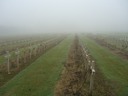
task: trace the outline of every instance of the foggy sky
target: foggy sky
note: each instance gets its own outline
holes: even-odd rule
[[[128,0],[0,0],[0,28],[4,27],[4,28],[8,27],[17,28],[26,28],[24,29],[30,30],[30,33],[39,32],[128,32]],[[2,31],[0,31],[0,34],[2,34]]]

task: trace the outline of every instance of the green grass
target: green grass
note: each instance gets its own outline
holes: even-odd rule
[[[68,38],[55,47],[50,50],[39,58],[33,63],[24,70],[17,75],[15,77],[2,87],[0,89],[0,96],[53,96],[54,94],[54,88],[59,78],[59,74],[61,73],[63,66],[63,61],[64,63],[66,59],[68,54],[68,50],[70,46],[72,40],[71,36],[70,38]]]
[[[95,59],[97,64],[101,71],[105,76],[106,78],[116,82],[119,83],[120,87],[119,93],[118,91],[119,96],[128,96],[128,61],[123,59],[120,57],[111,53],[109,50],[109,49],[106,48],[99,45],[94,41],[86,37],[84,39],[82,36],[82,43],[83,41],[85,45],[86,43],[86,46],[89,50],[91,54]]]

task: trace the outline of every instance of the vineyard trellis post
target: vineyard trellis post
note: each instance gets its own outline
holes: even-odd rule
[[[29,49],[29,54],[31,60],[32,52],[32,48],[30,44]]]
[[[94,67],[94,61],[91,62],[91,68],[90,66],[91,71],[90,80],[90,84],[89,95],[92,96],[93,87],[94,83],[93,85],[94,81],[95,70]]]
[[[24,57],[23,55],[24,59],[24,63],[26,63],[26,50],[24,48],[23,54],[24,52]]]
[[[7,53],[5,56],[6,59],[7,57],[7,70],[8,74],[11,74],[10,69],[10,58],[11,56],[8,50]]]
[[[17,68],[18,70],[20,65],[19,64],[19,56],[20,52],[18,48],[17,49],[15,53],[17,56]]]
[[[46,50],[46,41],[44,44],[44,53]]]
[[[35,53],[35,57],[37,54],[37,44],[35,47],[35,51],[34,49]]]

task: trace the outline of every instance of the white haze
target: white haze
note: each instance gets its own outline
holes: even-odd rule
[[[128,32],[128,0],[0,0],[0,35],[5,34],[17,34],[32,33],[45,33],[50,32],[48,33],[57,32],[64,33],[64,32],[68,33],[77,32]],[[10,30],[16,30],[14,31],[6,31],[7,29]],[[23,31],[20,29],[26,30],[28,31]],[[18,32],[17,28],[18,29],[20,30]]]

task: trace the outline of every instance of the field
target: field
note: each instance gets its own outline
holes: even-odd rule
[[[5,58],[5,63],[1,64],[0,67],[0,73],[1,71],[0,78],[1,79],[0,84],[1,86],[5,84],[5,83],[19,72],[25,68],[25,67],[29,65],[34,61],[41,55],[47,51],[51,48],[55,46],[62,41],[65,37],[60,36],[62,37],[55,37],[52,39],[48,37],[46,38],[50,40],[45,40],[45,42],[43,38],[43,41],[35,42],[37,43],[32,45],[31,43],[27,48],[25,45],[25,48],[17,49],[14,50],[16,51],[11,51],[10,54],[8,50],[6,54],[5,53],[6,60]],[[5,55],[1,55],[2,58]]]
[[[39,58],[32,64],[24,70],[9,82],[1,88],[0,93],[1,91],[1,95],[6,96],[10,95],[11,96],[15,95],[16,96],[29,96],[27,95],[36,96],[42,96],[42,93],[45,96],[53,96],[53,92],[54,86],[59,77],[59,75],[62,69],[63,65],[64,61],[65,63],[67,52],[68,54],[68,49],[71,42],[71,38],[70,40],[69,38],[63,42],[58,46],[57,46]],[[20,79],[20,83],[19,81]]]
[[[21,42],[11,43],[11,45],[5,46],[9,51],[10,49],[11,58],[9,58],[9,64],[3,56],[8,54],[1,51],[0,60],[0,87],[0,96],[128,96],[128,62],[127,58],[124,58],[125,54],[120,55],[115,53],[115,51],[111,50],[110,47],[105,46],[99,42],[98,37],[94,39],[94,35],[90,35],[86,34],[82,35],[81,34],[75,35],[65,35],[61,36],[61,35],[47,36],[41,37],[40,39],[34,38],[28,41],[28,43],[22,39],[19,41],[23,41]],[[17,52],[17,47],[15,46],[19,46],[18,48],[20,52],[20,56],[18,59],[18,55],[15,55],[15,52]],[[126,52],[128,49],[121,50],[120,48],[120,52]],[[1,41],[1,46],[6,42]],[[6,43],[10,44],[7,40]],[[8,66],[5,65],[10,66],[8,71]],[[2,51],[4,48],[1,47]],[[118,47],[115,48],[119,50]],[[36,43],[29,43],[34,42]],[[30,47],[31,44],[31,49]]]
[[[97,65],[101,70],[103,74],[104,74],[106,78],[114,82],[117,82],[114,84],[118,83],[117,84],[115,87],[116,89],[120,89],[118,91],[119,96],[126,96],[128,95],[127,91],[128,93],[128,71],[127,73],[128,67],[128,62],[127,60],[116,55],[112,53],[111,52],[108,48],[98,45],[95,41],[88,39],[90,38],[85,37],[83,41],[84,42],[86,43],[90,52],[95,59],[97,63]]]

